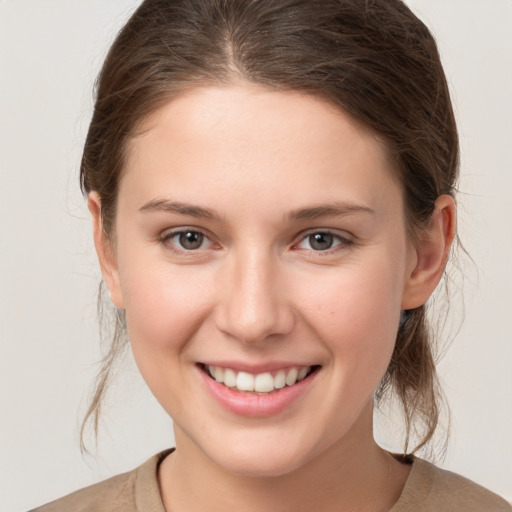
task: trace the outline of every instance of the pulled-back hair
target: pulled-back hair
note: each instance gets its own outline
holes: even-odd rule
[[[173,98],[197,86],[229,84],[241,80],[283,91],[299,91],[328,101],[360,121],[383,138],[395,163],[395,171],[403,191],[407,229],[413,241],[431,217],[436,199],[442,194],[453,195],[458,173],[458,137],[447,84],[434,38],[426,27],[401,0],[146,0],[138,8],[118,35],[109,52],[97,81],[95,108],[86,141],[81,166],[81,186],[84,193],[97,192],[100,198],[103,227],[107,235],[113,239],[118,189],[125,165],[127,145],[145,119]],[[404,413],[406,429],[405,451],[412,431],[418,434],[417,448],[426,444],[432,437],[439,419],[439,395],[433,350],[434,344],[427,320],[425,305],[407,312],[398,332],[393,357],[376,394],[377,402],[391,391],[399,398]],[[84,422],[93,418],[96,426],[102,397],[109,379],[109,371],[121,346],[122,324],[104,360],[96,390]]]

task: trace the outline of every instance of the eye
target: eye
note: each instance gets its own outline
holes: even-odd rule
[[[201,233],[193,231],[186,231],[188,232],[183,232],[176,235],[175,238],[177,238],[179,243],[184,249],[188,250],[192,250],[199,249],[202,245],[204,241],[204,235]]]
[[[307,237],[308,242],[312,249],[320,251],[326,250],[332,248],[334,241],[334,236],[329,233],[315,233]]]
[[[191,229],[182,229],[182,230],[170,232],[165,235],[162,240],[165,243],[174,246],[179,251],[195,251],[207,247],[210,241],[202,232]]]
[[[317,231],[307,235],[298,243],[298,248],[302,249],[311,250],[318,252],[327,251],[343,244],[344,245],[350,244],[351,242],[342,236],[326,231]]]

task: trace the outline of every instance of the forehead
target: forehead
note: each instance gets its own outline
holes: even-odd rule
[[[273,191],[280,191],[280,201],[296,193],[296,200],[306,201],[319,190],[324,194],[339,194],[343,188],[346,194],[357,194],[360,201],[376,201],[385,187],[396,186],[387,148],[382,139],[340,109],[325,101],[307,94],[278,91],[254,85],[244,84],[231,86],[197,88],[173,99],[144,122],[138,135],[131,140],[120,193],[136,189],[140,193],[154,194],[158,188],[164,193],[190,193],[194,187],[200,187],[203,196],[225,194],[225,198],[239,194],[244,195],[259,194],[260,198]]]

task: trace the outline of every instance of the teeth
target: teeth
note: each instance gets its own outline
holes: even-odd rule
[[[254,391],[254,378],[251,374],[244,372],[239,372],[236,379],[236,386],[238,390],[243,391]]]
[[[269,392],[274,390],[274,379],[270,373],[263,373],[257,375],[254,380],[254,390],[257,392]]]
[[[296,368],[291,368],[287,370],[282,369],[277,371],[274,376],[269,372],[254,375],[243,371],[237,372],[233,369],[214,366],[207,366],[208,372],[212,378],[230,388],[234,388],[239,391],[250,392],[255,392],[261,394],[269,393],[277,389],[281,389],[287,386],[292,386],[306,377],[311,370],[311,366]]]
[[[224,374],[224,384],[228,387],[236,387],[237,377],[236,372],[231,369],[225,369]]]
[[[280,389],[285,387],[286,383],[286,374],[284,370],[279,370],[276,374],[274,378],[274,385],[276,389]]]
[[[214,377],[217,382],[222,383],[224,382],[224,369],[220,367],[215,367],[214,372]]]
[[[309,371],[310,370],[306,367],[304,367],[300,369],[298,373],[297,380],[300,381],[304,379]]]
[[[286,385],[290,386],[296,383],[298,374],[298,370],[296,368],[292,368],[287,374],[285,379]]]

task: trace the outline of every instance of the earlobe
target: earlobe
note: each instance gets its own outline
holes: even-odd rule
[[[94,243],[98,257],[103,278],[110,293],[111,300],[116,307],[120,309],[124,309],[124,301],[121,291],[118,268],[114,249],[112,242],[105,232],[103,225],[101,213],[101,200],[97,192],[93,192],[88,193],[87,203],[92,218]]]
[[[456,235],[456,207],[454,199],[448,195],[440,195],[436,201],[434,211],[425,229],[420,234],[419,241],[414,245],[415,257],[415,266],[407,274],[402,303],[402,309],[412,309],[424,305],[437,286],[442,277],[446,265],[451,245]]]

